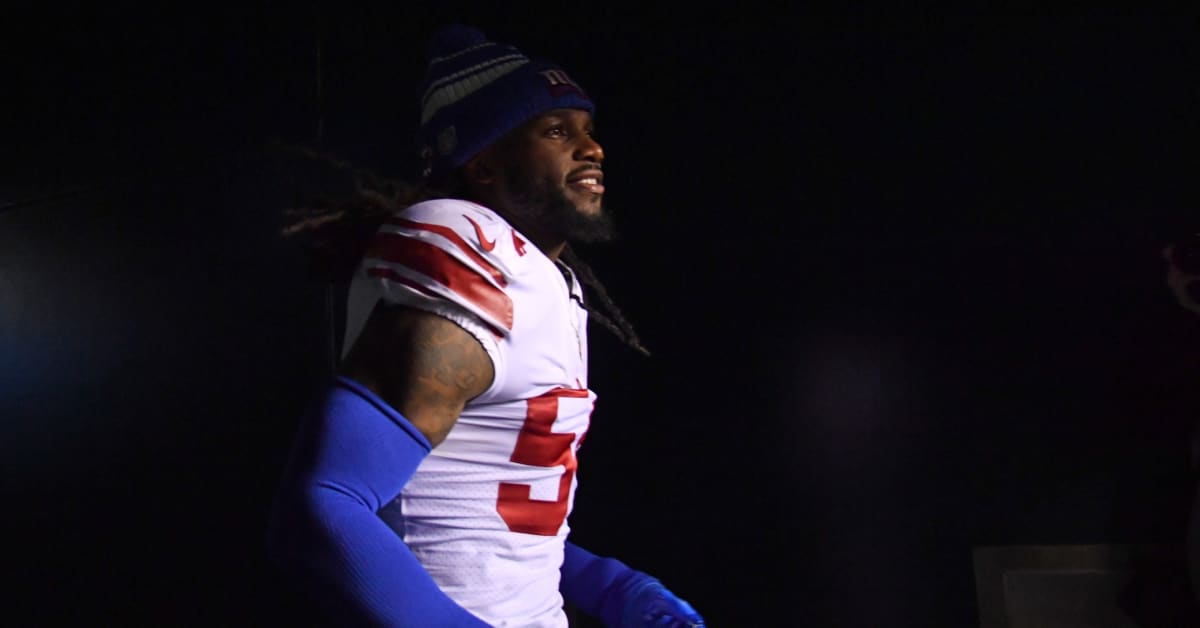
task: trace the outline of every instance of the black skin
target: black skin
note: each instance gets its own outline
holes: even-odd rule
[[[494,210],[530,239],[545,254],[556,261],[569,240],[597,241],[612,236],[602,204],[603,189],[577,182],[580,177],[594,177],[602,182],[603,149],[595,139],[591,115],[582,110],[554,109],[523,124],[461,166],[467,198]],[[441,316],[402,306],[378,304],[339,371],[366,386],[404,416],[435,446],[443,441],[467,403],[487,389],[495,376],[492,364],[481,344],[469,333]]]
[[[610,239],[612,230],[603,206],[603,191],[595,192],[575,182],[582,177],[593,177],[603,182],[604,151],[594,136],[595,130],[590,114],[582,110],[556,109],[547,112],[523,124],[463,165],[468,192],[474,200],[497,212],[528,237],[551,259],[557,259],[568,241],[592,241]]]

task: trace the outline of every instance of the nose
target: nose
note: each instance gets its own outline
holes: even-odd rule
[[[604,158],[604,152],[602,146],[590,135],[585,133],[579,135],[579,140],[576,145],[574,156],[575,159],[581,161],[587,161],[599,164],[603,162]]]

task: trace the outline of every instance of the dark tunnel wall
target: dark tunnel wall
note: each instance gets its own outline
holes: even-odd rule
[[[963,626],[977,624],[970,548],[1003,544],[1181,543],[1195,475],[1188,469],[1188,441],[1197,420],[1200,322],[1172,301],[1159,251],[1170,239],[1198,229],[1193,172],[1197,129],[1194,16],[1086,12],[1056,16],[821,14],[763,17],[729,14],[683,23],[670,15],[554,12],[538,17],[369,5],[297,11],[266,3],[233,11],[84,8],[59,15],[19,13],[4,56],[11,70],[0,187],[0,388],[7,535],[17,587],[0,615],[24,625],[90,621],[119,625],[255,625],[317,621],[262,556],[263,519],[299,413],[327,375],[339,320],[338,289],[304,278],[301,252],[278,236],[283,210],[313,197],[346,192],[348,179],[271,147],[273,142],[313,145],[388,175],[413,172],[414,93],[424,40],[433,27],[455,18],[564,64],[598,100],[612,206],[624,236],[615,245],[584,250],[656,355],[644,360],[594,328],[591,375],[600,400],[583,454],[573,530],[580,542],[655,574],[694,603],[714,625]],[[315,75],[315,42],[321,41],[321,92]]]

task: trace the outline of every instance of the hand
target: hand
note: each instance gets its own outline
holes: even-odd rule
[[[649,580],[636,588],[626,600],[624,617],[620,628],[705,628],[705,622],[692,606],[672,593],[656,580]]]

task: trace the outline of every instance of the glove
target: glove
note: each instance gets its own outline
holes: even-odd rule
[[[705,628],[704,620],[690,604],[674,595],[657,580],[652,578],[645,578],[636,583],[626,595],[622,619],[621,628],[648,628],[652,627],[673,628]]]

